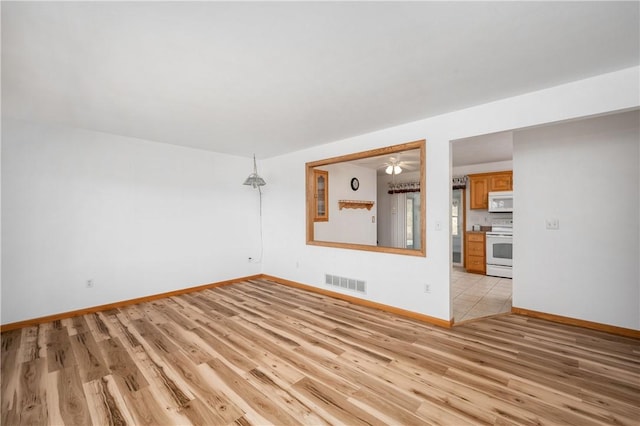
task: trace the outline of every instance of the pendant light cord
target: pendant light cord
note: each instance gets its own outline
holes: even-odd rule
[[[258,186],[259,196],[259,224],[260,246],[260,254],[258,259],[254,262],[252,263],[261,263],[263,256],[263,226],[262,203],[262,193],[261,188],[262,187]]]

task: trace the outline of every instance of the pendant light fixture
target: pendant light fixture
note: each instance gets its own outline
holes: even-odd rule
[[[252,186],[254,189],[266,185],[266,183],[263,178],[258,175],[257,171],[257,167],[256,163],[255,154],[253,156],[254,171],[248,177],[244,182],[243,184],[246,185]]]

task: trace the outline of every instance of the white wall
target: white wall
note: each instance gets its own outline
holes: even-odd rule
[[[314,239],[320,241],[325,241],[371,245],[376,245],[377,237],[376,223],[370,219],[376,216],[377,206],[376,183],[376,170],[347,163],[340,163],[320,167],[320,169],[328,171],[329,175],[328,180],[329,184],[328,203],[329,220],[325,222],[315,222],[314,227]],[[371,210],[363,209],[339,209],[338,200],[350,200],[373,201],[374,205]],[[354,177],[358,178],[360,186],[356,192],[351,189],[351,181]]]
[[[262,265],[248,263],[247,258],[259,256],[257,191],[241,184],[252,169],[251,160],[237,157],[82,130],[3,120],[2,141],[2,324],[259,273]],[[90,278],[95,286],[89,289],[84,286]]]
[[[450,231],[449,227],[451,179],[450,140],[515,129],[640,106],[638,97],[640,68],[635,67],[624,70],[411,123],[268,159],[263,163],[273,182],[268,198],[265,219],[265,261],[263,271],[268,274],[323,288],[323,273],[330,273],[367,281],[367,294],[359,297],[447,320],[451,318],[449,289],[450,273]],[[305,245],[305,190],[304,163],[332,157],[426,138],[426,224],[427,258]],[[625,326],[637,316],[638,306],[623,314],[615,312],[617,307],[609,306],[602,309],[607,322]],[[612,298],[618,300],[625,299],[628,295],[614,290]],[[441,231],[434,230],[437,221],[444,225]],[[431,293],[424,292],[426,282],[431,285]],[[631,318],[622,320],[619,315]]]
[[[514,253],[513,306],[634,329],[640,329],[640,275],[638,269],[640,258],[640,187],[639,183],[640,113],[635,111],[625,113],[514,132],[514,168],[519,176],[515,184],[518,195],[514,200]],[[559,219],[559,230],[546,230],[545,219]]]

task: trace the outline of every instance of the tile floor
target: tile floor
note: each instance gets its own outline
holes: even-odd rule
[[[452,271],[451,280],[451,292],[453,303],[453,314],[455,323],[502,313],[510,312],[512,301],[512,280],[507,278],[502,278],[468,273],[459,267],[454,267]]]

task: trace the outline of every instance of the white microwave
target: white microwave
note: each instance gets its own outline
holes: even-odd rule
[[[513,212],[513,191],[500,191],[498,192],[488,192],[488,211],[496,213],[499,212]]]

